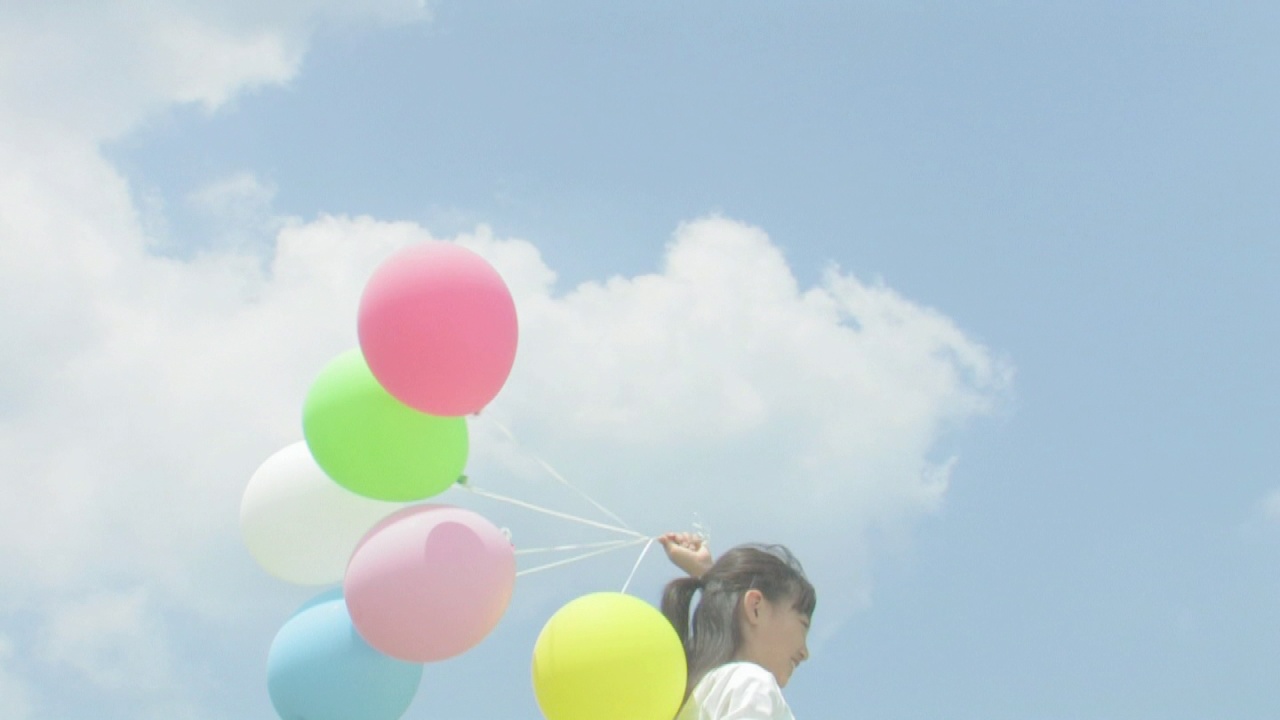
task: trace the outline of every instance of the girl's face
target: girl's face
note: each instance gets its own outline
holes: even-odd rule
[[[792,601],[771,602],[756,590],[748,592],[743,598],[744,624],[743,648],[739,655],[741,659],[752,661],[770,671],[775,677],[780,687],[785,687],[796,667],[808,657],[807,640],[810,618],[796,610]]]

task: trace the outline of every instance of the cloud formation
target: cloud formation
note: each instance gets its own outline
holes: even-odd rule
[[[1263,519],[1269,522],[1280,524],[1280,489],[1276,489],[1269,493],[1261,502],[1261,512]]]
[[[32,716],[33,704],[31,698],[31,692],[25,679],[18,676],[11,668],[16,664],[14,658],[14,644],[4,636],[0,634],[0,697],[5,698],[6,714],[13,720],[26,720]]]
[[[170,672],[172,658],[162,634],[156,631],[155,613],[148,608],[148,593],[141,587],[127,592],[89,595],[50,609],[42,650],[48,662],[68,665],[95,686],[104,690],[151,693],[173,684],[174,679]]]
[[[865,595],[869,537],[878,529],[900,529],[937,507],[945,492],[951,459],[930,456],[941,431],[990,410],[1008,384],[1008,370],[939,314],[832,269],[817,288],[798,288],[783,258],[762,231],[724,218],[707,218],[678,229],[661,274],[588,283],[561,294],[533,245],[480,231],[456,240],[487,255],[509,281],[521,312],[522,344],[516,370],[489,413],[514,431],[525,447],[515,455],[482,419],[472,422],[477,442],[470,470],[477,483],[539,503],[564,504],[527,469],[529,452],[547,457],[591,495],[623,514],[645,533],[687,526],[696,511],[722,546],[742,540],[786,540],[804,557],[837,615],[855,607]],[[257,258],[229,252],[180,261],[136,253],[104,254],[115,268],[96,289],[67,270],[58,282],[89,287],[77,318],[84,329],[53,362],[31,364],[40,387],[24,405],[11,404],[0,440],[16,499],[3,524],[6,545],[23,549],[2,559],[7,592],[28,608],[59,598],[47,619],[54,641],[48,659],[68,664],[99,684],[111,682],[111,642],[136,654],[138,643],[125,630],[148,624],[139,615],[178,611],[212,624],[243,622],[244,596],[275,591],[249,568],[235,527],[238,498],[257,463],[298,436],[298,410],[308,382],[330,357],[354,344],[354,310],[365,277],[393,248],[432,239],[423,227],[363,218],[325,217],[283,229],[266,272]],[[71,642],[92,630],[71,620],[75,607],[99,608],[85,617],[105,619],[91,644]],[[495,517],[525,542],[522,516],[494,509]],[[538,526],[527,539],[560,541],[557,531]],[[116,588],[118,602],[95,601],[102,588]],[[601,589],[589,576],[580,591]],[[161,637],[140,646],[165,648]]]
[[[0,471],[5,487],[0,533],[6,552],[0,563],[0,688],[8,717],[43,717],[69,700],[59,689],[67,682],[100,690],[108,706],[137,717],[193,717],[199,714],[167,681],[218,662],[188,645],[174,657],[169,629],[203,621],[225,630],[224,616],[249,612],[225,593],[204,593],[209,584],[230,588],[251,569],[227,549],[235,535],[233,489],[262,446],[294,431],[293,408],[272,410],[274,390],[259,394],[254,364],[255,350],[226,365],[225,360],[253,344],[255,295],[265,291],[259,247],[222,250],[182,262],[152,253],[159,240],[146,224],[127,182],[101,155],[100,143],[135,129],[174,104],[195,104],[212,112],[246,89],[285,82],[297,73],[311,31],[327,23],[402,22],[425,16],[419,0],[379,0],[372,2],[207,3],[9,4],[0,18],[0,331]],[[281,334],[255,340],[307,351],[307,343],[289,344],[290,323]],[[215,405],[239,416],[229,425],[204,414]],[[247,228],[246,218],[228,218],[223,227]],[[222,373],[234,365],[244,373],[235,379]],[[242,400],[216,400],[224,389]],[[277,276],[290,282],[287,260]],[[268,302],[267,314],[288,311]]]
[[[529,452],[540,454],[591,496],[623,515],[645,533],[688,528],[694,516],[709,527],[718,548],[747,541],[786,542],[797,551],[823,589],[832,616],[841,617],[866,600],[866,559],[875,533],[901,534],[917,518],[939,507],[955,459],[933,454],[942,434],[997,407],[1009,389],[1012,369],[962,333],[950,320],[885,288],[830,267],[817,287],[801,288],[781,252],[761,229],[716,216],[682,224],[671,240],[661,272],[586,284],[558,294],[552,273],[528,251],[506,258],[518,245],[481,237],[462,240],[490,257],[515,283],[522,324],[522,347],[510,382],[489,413],[508,425]],[[473,482],[483,483],[486,471],[531,494],[556,498],[531,478],[539,474],[518,456],[487,467],[487,457],[473,458]]]
[[[175,104],[195,104],[215,111],[239,92],[286,82],[297,73],[312,33],[324,25],[409,22],[427,17],[423,0],[378,0],[356,3],[339,0],[288,0],[260,4],[243,0],[215,3],[186,0],[164,3],[126,2],[74,4],[20,3],[7,5],[0,28],[0,117],[7,124],[94,140],[107,139],[134,128],[151,114]]]

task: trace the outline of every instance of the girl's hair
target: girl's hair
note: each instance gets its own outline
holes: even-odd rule
[[[686,697],[706,673],[732,660],[742,645],[741,614],[741,599],[748,590],[757,589],[772,603],[791,601],[793,609],[806,616],[812,616],[816,603],[816,590],[805,576],[801,565],[791,552],[781,545],[747,545],[735,547],[723,554],[701,578],[683,577],[669,582],[664,589],[661,605],[662,612],[673,624],[684,646],[688,665]],[[690,619],[693,595],[700,590],[702,594]]]

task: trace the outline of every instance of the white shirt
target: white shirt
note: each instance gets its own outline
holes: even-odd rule
[[[750,662],[732,662],[721,666],[708,673],[701,679],[675,720],[795,720],[772,673],[760,666]]]

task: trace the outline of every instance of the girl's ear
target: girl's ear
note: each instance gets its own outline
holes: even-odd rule
[[[760,620],[763,601],[764,597],[761,591],[756,589],[747,590],[743,595],[742,600],[743,616],[747,623],[753,625],[757,624]]]

